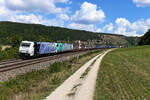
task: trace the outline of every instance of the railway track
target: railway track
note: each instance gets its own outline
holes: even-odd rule
[[[48,61],[57,59],[58,58],[65,56],[74,55],[72,54],[76,54],[79,52],[71,52],[67,53],[57,54],[56,55],[45,57],[35,59],[23,60],[19,59],[15,59],[7,61],[4,61],[0,62],[0,72],[4,72],[19,68],[31,65],[39,63]]]
[[[5,64],[12,63],[20,61],[22,61],[22,59],[9,59],[11,60],[6,60],[0,61],[0,66],[4,65]]]

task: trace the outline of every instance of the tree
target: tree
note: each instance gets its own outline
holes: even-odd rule
[[[47,37],[40,35],[38,37],[38,41],[42,42],[46,42],[50,41]]]
[[[16,34],[15,35],[9,38],[9,44],[13,47],[18,47],[20,44],[22,40],[22,37],[20,35]]]
[[[150,45],[150,28],[147,33],[146,31],[146,33],[143,37],[142,35],[140,42],[137,44],[142,45]]]

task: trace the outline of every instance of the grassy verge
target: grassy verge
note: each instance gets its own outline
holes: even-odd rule
[[[99,70],[98,77],[96,85],[95,95],[94,96],[94,100],[138,100],[150,100],[150,46],[143,46],[134,48],[119,49],[115,50],[107,54],[102,61],[102,63]]]
[[[12,79],[9,81],[0,83],[0,100],[40,100],[44,97],[48,95],[65,80],[71,75],[78,69],[88,60],[100,53],[102,50],[91,53],[89,53],[84,55],[77,58],[72,59],[68,61],[60,62],[55,63],[49,66],[48,69],[44,70],[35,71],[28,73],[27,73],[24,75],[17,76],[16,79]]]

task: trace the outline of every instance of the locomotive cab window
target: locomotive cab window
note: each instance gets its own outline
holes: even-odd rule
[[[30,47],[30,43],[22,43],[21,46],[24,47]]]

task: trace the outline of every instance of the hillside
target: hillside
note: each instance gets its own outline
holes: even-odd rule
[[[150,45],[150,30],[149,28],[148,33],[147,31],[143,37],[142,35],[140,42],[139,40],[139,45]]]
[[[83,43],[90,43],[106,45],[113,45],[118,46],[122,45],[123,46],[127,46],[136,45],[139,39],[138,37],[128,37],[121,35],[110,34],[102,33],[95,33],[87,31],[79,30],[74,30],[65,28],[49,26],[46,26],[38,24],[29,24],[10,22],[0,22],[0,44],[10,44],[12,39],[12,38],[16,38],[20,41],[23,40],[40,41],[58,41],[73,42],[79,40],[83,41]]]

